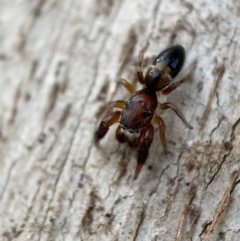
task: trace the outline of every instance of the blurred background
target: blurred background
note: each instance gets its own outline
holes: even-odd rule
[[[193,3],[179,0],[134,1],[120,0],[0,0],[0,217],[0,240],[154,240],[239,240],[239,206],[236,200],[240,192],[238,184],[239,136],[240,111],[238,107],[240,92],[239,36],[240,2],[233,0],[222,2],[198,0]],[[146,163],[138,179],[134,182],[133,177],[136,164],[136,150],[120,144],[115,139],[116,127],[112,127],[97,149],[92,142],[93,134],[102,118],[109,101],[120,99],[126,100],[131,96],[117,81],[124,77],[138,89],[142,88],[136,77],[139,51],[149,42],[149,46],[145,54],[144,72],[161,51],[174,44],[181,44],[186,49],[187,57],[185,65],[176,80],[191,73],[191,79],[169,95],[167,99],[177,105],[194,128],[190,131],[170,109],[160,113],[166,124],[166,135],[168,143],[168,153],[164,154],[160,143],[159,130],[156,125],[154,140]]]

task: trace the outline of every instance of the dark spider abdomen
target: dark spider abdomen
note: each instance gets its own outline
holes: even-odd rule
[[[122,111],[120,121],[119,121],[122,128],[127,130],[132,133],[134,133],[139,132],[142,128],[146,126],[150,123],[153,116],[157,107],[157,97],[155,92],[146,88],[136,92],[136,94],[132,95],[131,98],[127,101],[125,106],[123,110]]]
[[[182,67],[184,63],[185,59],[185,52],[184,48],[180,45],[175,45],[161,52],[154,61],[153,64],[153,65],[157,65],[159,63],[163,63],[168,66],[171,70],[171,77],[173,78],[178,74]]]

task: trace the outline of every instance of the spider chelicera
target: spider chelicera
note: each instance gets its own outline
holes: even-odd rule
[[[147,158],[154,134],[154,129],[152,124],[152,120],[159,125],[161,143],[165,152],[167,151],[167,143],[165,135],[165,124],[162,118],[156,114],[156,108],[164,109],[171,108],[181,119],[188,128],[192,128],[178,108],[173,104],[169,102],[161,103],[158,102],[156,92],[160,90],[162,95],[167,95],[183,83],[189,80],[189,76],[186,76],[177,82],[171,83],[174,77],[180,72],[185,60],[185,49],[180,45],[175,45],[165,50],[158,55],[151,66],[149,67],[144,79],[143,70],[143,63],[145,47],[140,53],[139,58],[139,64],[137,74],[138,80],[144,87],[138,91],[125,79],[121,79],[120,82],[132,95],[126,102],[122,100],[113,101],[109,104],[106,117],[101,122],[95,133],[95,143],[98,144],[99,140],[105,136],[109,129],[109,127],[116,123],[120,123],[116,131],[116,139],[121,143],[128,142],[130,147],[139,147],[137,162],[137,166],[135,172],[134,179],[137,178]],[[139,133],[139,135],[132,139],[121,130],[123,129],[128,131],[131,133]],[[114,108],[118,108],[123,110],[114,111]]]

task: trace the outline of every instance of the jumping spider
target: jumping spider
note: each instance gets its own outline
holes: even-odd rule
[[[129,100],[125,101],[121,100],[114,101],[109,104],[106,117],[102,120],[98,128],[95,133],[95,143],[98,144],[99,140],[105,136],[109,129],[109,127],[118,122],[120,123],[116,131],[116,139],[121,143],[128,142],[130,147],[139,147],[137,165],[135,172],[134,179],[137,178],[147,158],[154,134],[154,129],[151,123],[152,119],[159,125],[161,142],[166,153],[167,145],[165,134],[165,124],[162,118],[155,113],[157,108],[164,109],[171,108],[182,120],[187,127],[191,129],[192,128],[178,108],[173,104],[169,102],[159,103],[155,92],[160,91],[162,95],[167,95],[183,83],[189,80],[189,76],[186,76],[182,79],[174,83],[170,84],[175,76],[180,72],[185,60],[185,49],[180,45],[175,45],[165,50],[158,55],[148,70],[145,77],[143,75],[143,66],[144,52],[147,46],[140,52],[137,76],[139,81],[144,87],[138,91],[125,79],[121,79],[120,82],[132,95]],[[122,130],[123,129],[128,131],[131,133],[140,133],[135,139],[131,140],[128,137]],[[113,111],[114,108],[119,108],[123,111]]]

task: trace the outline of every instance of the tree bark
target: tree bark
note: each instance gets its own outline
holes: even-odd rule
[[[240,60],[240,1],[229,0],[225,2],[200,0],[193,2],[168,0],[156,1],[53,0],[17,1],[0,0],[0,176],[0,240],[70,240],[143,241],[217,240],[240,241],[240,207],[238,199],[240,194],[239,182],[240,110],[238,105],[240,101]],[[168,153],[164,155],[159,136],[159,128],[155,125],[155,134],[148,158],[137,180],[133,179],[138,151],[116,141],[114,125],[97,147],[93,143],[93,134],[103,117],[109,100],[126,100],[131,96],[117,82],[121,77],[128,80],[138,89],[142,88],[136,77],[139,51],[150,42],[145,54],[144,65],[145,72],[156,56],[167,47],[177,43],[183,45],[187,53],[187,59],[183,69],[176,80],[190,73],[192,79],[168,95],[168,100],[179,108],[194,128],[190,131],[170,109],[160,113],[166,124]]]

